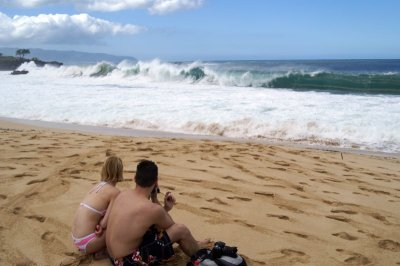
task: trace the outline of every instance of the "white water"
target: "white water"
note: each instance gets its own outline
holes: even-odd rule
[[[58,122],[76,123],[86,125],[95,125],[189,133],[217,135],[246,138],[265,138],[271,140],[284,140],[313,144],[334,145],[386,152],[400,153],[400,96],[362,95],[341,95],[317,92],[295,92],[290,90],[242,87],[232,87],[224,85],[212,85],[200,82],[195,83],[192,79],[182,77],[178,80],[180,70],[193,68],[197,64],[179,66],[152,61],[147,63],[141,63],[141,68],[147,68],[146,74],[127,75],[125,71],[132,66],[127,63],[121,63],[117,69],[102,77],[90,77],[91,73],[96,73],[98,66],[79,67],[75,66],[56,68],[50,67],[38,68],[32,63],[19,68],[29,70],[29,74],[13,76],[6,72],[0,72],[0,116]]]

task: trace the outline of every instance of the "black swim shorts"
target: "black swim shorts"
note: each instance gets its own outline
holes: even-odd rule
[[[122,258],[122,261],[113,261],[115,265],[121,265],[126,266],[135,265],[133,266],[158,265],[163,260],[167,259],[174,255],[174,252],[170,238],[166,232],[158,233],[157,230],[152,227],[146,233],[143,238],[142,243],[138,249],[133,251],[132,253]]]

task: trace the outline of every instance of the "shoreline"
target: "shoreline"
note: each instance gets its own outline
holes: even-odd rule
[[[103,126],[98,126],[75,124],[69,123],[53,122],[38,120],[34,120],[6,117],[0,116],[0,121],[5,121],[18,124],[51,129],[57,129],[96,134],[112,136],[126,136],[137,137],[162,138],[192,140],[229,141],[240,143],[251,143],[268,145],[292,147],[295,148],[316,150],[367,155],[373,156],[386,157],[400,158],[400,153],[394,153],[350,148],[346,148],[330,146],[326,146],[318,144],[306,144],[287,141],[274,141],[262,139],[256,139],[238,138],[210,135],[205,135],[162,131],[122,128],[115,128]]]

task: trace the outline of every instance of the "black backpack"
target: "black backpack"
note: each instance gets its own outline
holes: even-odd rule
[[[214,244],[214,247],[211,249],[203,249],[199,250],[196,254],[191,257],[191,261],[187,263],[187,266],[247,266],[246,260],[237,253],[237,248],[228,246],[223,242],[219,241]]]

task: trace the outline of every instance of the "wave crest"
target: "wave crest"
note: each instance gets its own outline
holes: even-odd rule
[[[162,62],[158,59],[150,61],[139,61],[135,63],[124,61],[116,65],[106,62],[101,62],[95,65],[89,66],[62,66],[58,69],[54,67],[46,66],[46,74],[54,75],[58,74],[63,76],[72,77],[82,77],[97,78],[114,77],[137,80],[143,80],[147,82],[171,82],[206,85],[215,85],[237,87],[248,87],[284,89],[290,89],[304,91],[322,91],[334,93],[349,93],[386,94],[400,95],[400,74],[395,72],[377,73],[366,74],[364,73],[348,73],[332,72],[324,70],[319,71],[285,70],[245,69],[247,67],[237,68],[233,67],[227,68],[222,65],[217,63],[213,64],[200,62],[182,63],[172,63]],[[19,69],[25,69],[34,72],[40,71],[41,68],[37,67],[33,62],[22,64]]]

